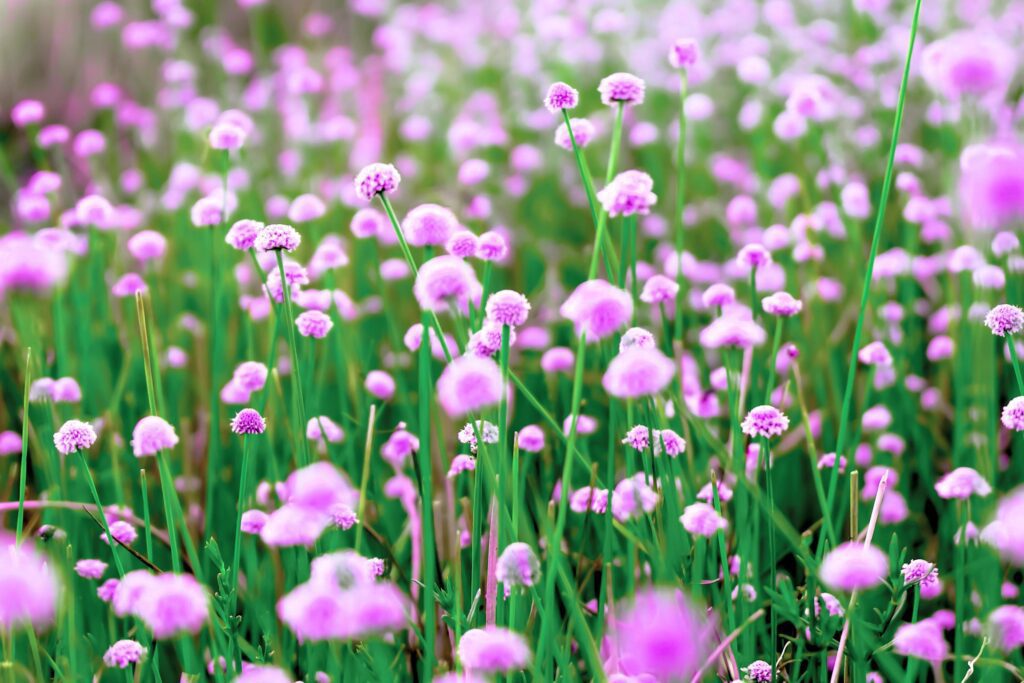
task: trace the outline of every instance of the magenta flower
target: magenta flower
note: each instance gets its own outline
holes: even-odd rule
[[[1003,409],[1001,415],[1001,422],[1006,429],[1019,432],[1024,431],[1024,396],[1019,396],[1010,400]]]
[[[883,582],[888,575],[889,569],[889,561],[887,555],[876,546],[850,541],[837,546],[825,556],[819,569],[819,575],[823,583],[830,588],[847,592],[871,588]]]
[[[532,453],[537,453],[543,450],[545,443],[544,431],[537,425],[530,424],[523,427],[518,433],[518,444],[521,451]]]
[[[744,434],[753,437],[759,437],[770,438],[774,436],[779,436],[789,427],[789,420],[787,416],[776,408],[769,405],[762,405],[751,409],[742,422],[741,427]]]
[[[619,174],[603,189],[597,193],[597,198],[610,217],[627,216],[637,214],[646,215],[657,201],[657,196],[652,192],[653,186],[653,179],[647,173],[636,170],[628,170]]]
[[[1018,605],[1006,604],[993,609],[986,619],[985,631],[993,644],[998,650],[1009,653],[1019,649],[1024,643],[1024,608]]]
[[[582,118],[572,118],[569,122],[572,132],[572,137],[570,137],[569,128],[564,122],[557,127],[554,137],[554,141],[556,145],[568,151],[573,151],[573,147],[572,143],[574,139],[578,147],[582,149],[595,139],[597,132],[594,126],[588,119]]]
[[[192,575],[164,573],[152,577],[139,596],[133,611],[152,632],[155,638],[164,639],[185,633],[196,634],[203,628],[209,618],[209,598],[206,588],[197,582]]]
[[[295,250],[301,242],[301,236],[293,227],[283,224],[268,224],[259,229],[253,245],[256,249],[263,252],[274,251],[283,251],[290,252]]]
[[[91,424],[76,420],[67,420],[54,435],[54,443],[59,453],[66,455],[90,448],[97,439],[97,435]]]
[[[727,520],[718,513],[713,506],[703,502],[697,502],[687,506],[679,519],[686,531],[692,534],[709,538],[729,526]]]
[[[317,339],[323,339],[330,331],[335,326],[329,315],[317,310],[308,310],[298,315],[295,321],[295,323],[301,335],[305,337],[311,337]]]
[[[241,149],[246,140],[247,135],[245,131],[238,126],[228,122],[221,122],[214,125],[209,134],[208,139],[211,148],[217,150],[236,150]]]
[[[490,295],[486,304],[485,310],[488,320],[500,325],[517,326],[524,324],[531,308],[530,303],[524,295],[514,290],[501,290]]]
[[[122,639],[112,644],[103,655],[103,662],[107,667],[125,669],[131,665],[138,662],[145,656],[147,649],[138,642],[133,640]]]
[[[443,246],[454,233],[460,229],[459,220],[451,210],[440,205],[427,203],[411,209],[402,222],[401,227],[409,246]]]
[[[797,315],[802,309],[802,302],[786,292],[780,291],[762,299],[761,301],[764,312],[768,314],[783,317],[791,317]]]
[[[529,666],[532,656],[528,644],[521,634],[510,630],[494,626],[490,626],[483,629],[472,629],[464,633],[458,643],[457,652],[459,659],[467,671],[488,675],[509,673],[523,669]]]
[[[675,373],[675,363],[656,348],[647,348],[633,347],[617,355],[610,363],[602,379],[602,385],[609,394],[618,398],[627,399],[658,394],[668,386]]]
[[[15,546],[13,534],[0,535],[0,626],[5,630],[28,626],[40,632],[50,626],[53,622],[61,592],[61,586],[46,556],[36,551],[30,542],[24,542],[19,546]]]
[[[366,201],[370,201],[379,194],[391,194],[397,189],[401,181],[401,177],[394,165],[381,163],[374,163],[363,168],[357,175],[354,182],[357,195]]]
[[[984,497],[990,494],[992,490],[988,482],[975,469],[968,467],[959,467],[946,474],[935,483],[935,490],[941,498],[966,500],[973,495]]]
[[[504,587],[507,596],[513,588],[527,588],[536,584],[540,573],[540,563],[532,547],[525,543],[515,542],[507,545],[498,558],[495,571],[496,578]]]
[[[577,335],[585,334],[590,343],[606,338],[624,325],[633,317],[633,297],[627,292],[614,286],[603,280],[588,280],[579,285],[560,307],[559,312],[565,318],[573,322]]]
[[[161,417],[155,416],[147,416],[138,421],[133,431],[131,444],[135,457],[155,456],[159,451],[173,449],[179,440],[174,427]]]
[[[482,292],[482,288],[472,267],[459,257],[443,255],[431,259],[423,264],[419,269],[413,289],[413,293],[423,310],[441,311],[448,310],[449,304],[455,304],[460,310],[467,311],[469,302],[478,303]]]
[[[908,657],[914,657],[938,663],[949,655],[949,646],[944,637],[942,628],[932,619],[924,619],[915,623],[906,623],[899,626],[893,638],[893,648],[896,653]]]
[[[1024,327],[1024,311],[1019,307],[1007,304],[1000,304],[991,309],[985,316],[984,323],[994,335],[1002,337],[1019,333]]]
[[[767,662],[763,660],[756,660],[743,669],[752,683],[771,683],[773,676],[772,666]]]
[[[674,301],[679,291],[679,286],[676,281],[661,274],[655,274],[646,281],[639,297],[641,301],[650,304],[657,304]]]
[[[645,84],[643,80],[629,73],[619,72],[605,77],[600,83],[598,89],[603,104],[610,106],[620,103],[629,106],[643,104],[645,91]]]
[[[560,112],[561,110],[574,109],[578,105],[579,99],[579,92],[564,82],[556,82],[550,86],[544,99],[544,105],[547,110],[553,114]]]
[[[669,51],[668,55],[668,59],[670,66],[675,69],[686,69],[692,66],[697,62],[700,53],[699,48],[695,40],[691,38],[679,38],[674,42]]]
[[[748,317],[738,313],[728,313],[717,318],[701,331],[699,337],[701,346],[711,349],[726,347],[730,347],[746,349],[763,344],[766,339],[766,333],[758,324]]]
[[[241,435],[249,435],[262,434],[266,428],[266,421],[256,409],[247,408],[238,412],[231,421],[231,429],[233,433]]]
[[[496,404],[501,400],[502,384],[500,368],[492,359],[475,356],[464,356],[455,359],[445,368],[437,382],[437,398],[448,415],[453,418],[462,416]]]
[[[83,559],[76,562],[74,568],[75,572],[83,578],[96,580],[101,578],[103,574],[106,570],[108,565],[103,561],[95,559]]]

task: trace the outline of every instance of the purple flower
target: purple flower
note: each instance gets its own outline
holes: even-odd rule
[[[423,310],[443,311],[448,309],[451,302],[457,305],[460,310],[467,311],[469,302],[478,302],[482,292],[482,288],[472,267],[460,258],[448,255],[442,255],[429,260],[420,267],[413,288],[413,293]]]
[[[675,281],[662,274],[655,274],[646,281],[639,297],[641,301],[650,304],[657,304],[674,301],[679,291],[679,284]]]
[[[767,662],[763,660],[756,660],[744,669],[748,677],[752,683],[768,683],[772,682],[773,672],[771,665]]]
[[[537,425],[531,424],[523,427],[518,433],[518,444],[521,451],[532,453],[537,453],[543,450],[545,443],[544,431]]]
[[[641,588],[631,600],[617,603],[609,621],[608,637],[611,657],[622,673],[642,679],[649,677],[661,681],[688,681],[704,662],[711,642],[712,627],[708,622],[703,609],[697,609],[681,591],[667,588]]]
[[[714,320],[700,332],[699,339],[701,346],[711,349],[726,347],[732,347],[745,349],[759,346],[765,342],[766,336],[765,330],[747,316],[736,313],[727,313]]]
[[[444,246],[453,233],[460,229],[459,220],[451,210],[440,205],[427,203],[411,209],[402,222],[401,227],[409,245],[418,247],[430,245],[435,246]]]
[[[107,568],[107,563],[96,559],[83,559],[76,562],[74,568],[75,572],[84,579],[100,579]]]
[[[445,250],[451,255],[463,259],[475,256],[478,249],[478,238],[474,233],[468,230],[460,229],[451,234],[445,244]]]
[[[959,467],[946,474],[936,482],[935,489],[940,498],[965,500],[974,495],[984,497],[990,494],[992,490],[989,484],[980,473],[969,467]]]
[[[761,303],[765,313],[782,317],[789,317],[794,316],[802,310],[802,302],[786,292],[780,291],[762,299]]]
[[[986,618],[985,630],[993,644],[999,650],[1005,652],[1012,652],[1024,645],[1024,607],[1007,603],[996,608]]]
[[[532,547],[525,543],[515,542],[508,545],[502,552],[497,561],[495,572],[497,580],[503,584],[506,594],[509,594],[512,588],[527,588],[534,585],[539,577],[540,569],[540,564]]]
[[[709,538],[719,531],[728,527],[728,521],[718,513],[713,506],[703,502],[697,502],[687,506],[680,518],[680,522],[689,533]]]
[[[489,296],[485,309],[488,320],[500,325],[517,326],[524,324],[531,308],[530,303],[524,295],[514,290],[501,290]]]
[[[876,546],[850,541],[837,546],[825,556],[819,570],[819,575],[823,583],[830,588],[849,592],[856,590],[872,588],[883,582],[888,575],[889,563],[887,555]]]
[[[66,455],[90,448],[98,438],[91,424],[76,420],[70,420],[65,422],[54,435],[54,443],[59,453]]]
[[[225,237],[225,242],[237,250],[242,251],[247,251],[255,247],[256,241],[259,233],[265,227],[263,223],[245,218],[234,223],[228,231]]]
[[[529,666],[532,657],[528,644],[521,634],[501,627],[491,626],[482,629],[472,629],[464,633],[459,641],[457,649],[458,656],[464,667],[470,672],[485,674],[502,674],[520,670]]]
[[[982,529],[981,538],[985,543],[995,548],[1003,560],[1015,566],[1024,567],[1024,525],[1021,521],[1024,517],[1024,487],[1019,486],[1006,495],[999,501],[993,520]]]
[[[893,637],[893,649],[898,654],[909,657],[914,657],[938,663],[949,655],[949,646],[944,637],[942,628],[933,619],[925,619],[918,622],[902,624],[896,631]]]
[[[437,398],[446,412],[451,417],[459,417],[496,404],[500,401],[502,389],[501,371],[493,360],[476,356],[464,356],[455,359],[445,368],[437,382]]]
[[[400,183],[401,178],[396,168],[392,164],[374,163],[363,168],[357,175],[354,182],[357,195],[366,201],[370,201],[379,194],[389,194],[394,192]]]
[[[1002,337],[1019,333],[1024,327],[1024,311],[1019,307],[1007,304],[1000,304],[991,309],[985,316],[984,323],[994,335]]]
[[[597,193],[597,198],[610,217],[627,216],[637,214],[646,215],[657,201],[657,196],[652,192],[653,186],[653,179],[647,173],[636,170],[628,170],[618,174],[604,189]]]
[[[257,250],[265,252],[282,250],[288,252],[294,251],[301,242],[301,236],[293,227],[283,224],[270,224],[262,227],[258,232],[253,245]]]
[[[645,348],[633,347],[619,354],[611,361],[602,379],[602,385],[609,394],[622,399],[635,398],[657,394],[666,388],[675,374],[675,363],[656,348]]]
[[[564,149],[569,151],[573,151],[573,140],[575,140],[577,146],[581,149],[585,148],[596,136],[596,130],[594,126],[588,119],[582,118],[572,118],[569,122],[569,126],[564,122],[558,126],[555,133],[554,140],[555,144]],[[570,138],[570,125],[571,127],[572,136]]]
[[[243,533],[256,535],[261,532],[267,521],[268,515],[261,510],[255,509],[250,509],[242,513],[240,529]]]
[[[885,367],[892,366],[893,362],[891,354],[884,344],[879,341],[873,341],[868,344],[858,351],[858,360],[865,365],[880,366]]]
[[[266,421],[257,410],[250,408],[245,408],[237,413],[231,421],[231,429],[233,433],[241,435],[251,435],[262,434],[266,428]]]
[[[218,150],[236,150],[241,149],[245,142],[247,136],[245,131],[238,126],[228,122],[219,122],[213,126],[209,134],[208,139],[211,148]]]
[[[562,316],[572,321],[577,335],[586,334],[586,341],[591,343],[608,337],[630,320],[633,313],[633,299],[629,293],[610,284],[603,280],[588,280],[579,285],[558,310]]]
[[[126,669],[132,664],[139,662],[145,655],[148,650],[138,642],[133,640],[123,639],[112,644],[107,650],[103,656],[103,662],[108,667]]]
[[[172,449],[179,441],[178,437],[173,426],[161,417],[155,416],[147,416],[138,421],[133,431],[131,446],[136,457],[155,456],[159,451]]]
[[[578,105],[579,99],[579,92],[564,82],[555,82],[550,86],[544,99],[544,105],[550,113],[555,114],[562,110],[573,109]]]
[[[910,585],[920,583],[930,583],[938,579],[938,573],[933,563],[927,561],[922,559],[914,559],[902,566],[901,571],[904,578],[905,585]]]
[[[650,430],[645,425],[636,425],[627,432],[621,443],[628,445],[638,451],[643,451],[647,449],[650,444]]]
[[[155,638],[166,639],[184,633],[196,634],[203,628],[209,618],[209,597],[207,591],[192,575],[164,573],[150,577],[134,604],[132,611],[152,632]]]
[[[674,42],[669,51],[668,56],[669,65],[676,69],[685,69],[695,64],[699,57],[699,48],[695,40],[691,38],[679,38]]]
[[[776,408],[769,405],[762,405],[751,409],[744,419],[741,426],[743,432],[749,436],[768,438],[781,435],[789,426],[789,418]]]
[[[470,471],[475,471],[476,467],[476,461],[474,457],[466,454],[457,454],[452,460],[447,475],[449,479],[454,478],[463,472]]]
[[[603,104],[610,106],[620,103],[629,106],[643,104],[645,92],[645,84],[643,80],[634,75],[622,72],[618,72],[605,77],[600,83],[598,89]]]
[[[330,331],[334,324],[330,317],[321,311],[315,310],[308,310],[298,315],[295,321],[296,326],[302,336],[320,339],[324,338]]]
[[[1010,430],[1019,432],[1024,431],[1024,396],[1019,396],[1010,400],[1003,409],[1001,415],[1001,421],[1005,428]]]

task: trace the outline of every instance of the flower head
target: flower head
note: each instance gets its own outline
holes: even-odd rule
[[[288,252],[294,251],[301,242],[301,236],[293,227],[283,224],[269,224],[259,229],[253,245],[258,251],[277,251],[282,250]]]
[[[540,563],[532,547],[525,543],[515,542],[508,545],[502,552],[497,561],[495,573],[497,580],[503,584],[507,595],[512,588],[534,586],[539,577]]]
[[[789,427],[789,420],[787,416],[776,408],[769,405],[762,405],[751,409],[744,419],[741,426],[743,432],[749,436],[768,438],[781,435]]]
[[[489,358],[470,355],[457,358],[447,365],[437,382],[437,397],[447,414],[452,417],[458,417],[497,404],[500,400],[502,389],[501,371],[496,363]]]
[[[802,309],[802,302],[786,292],[780,291],[762,299],[762,306],[766,314],[784,317],[792,317],[799,313]]]
[[[266,421],[257,410],[250,408],[245,408],[237,413],[231,421],[231,429],[233,433],[241,435],[249,435],[262,434],[266,428]]]
[[[574,109],[578,105],[579,97],[578,91],[567,84],[563,82],[555,82],[550,86],[544,99],[544,105],[548,111],[554,114],[562,110]]]
[[[985,316],[984,323],[994,335],[1002,337],[1019,333],[1024,327],[1024,310],[1017,306],[1006,304],[1000,304],[991,309]]]
[[[450,209],[436,204],[427,203],[418,206],[409,211],[401,225],[404,234],[409,244],[413,246],[444,246],[452,235],[461,228],[458,219]]]
[[[554,140],[555,144],[564,149],[569,151],[573,151],[573,139],[579,148],[585,148],[589,143],[595,139],[597,132],[593,124],[588,119],[582,118],[571,118],[568,127],[565,122],[558,126],[555,132]],[[570,137],[570,125],[572,134]]]
[[[457,650],[459,659],[468,671],[483,674],[502,674],[520,670],[529,666],[532,657],[528,644],[521,634],[501,627],[490,626],[482,629],[472,629],[464,633],[459,641]]]
[[[413,288],[413,293],[423,310],[446,311],[450,304],[456,304],[460,310],[467,311],[469,302],[477,302],[482,293],[482,288],[472,267],[462,259],[451,255],[441,255],[427,261],[420,267]]]
[[[131,444],[135,457],[155,456],[159,451],[172,449],[179,441],[178,437],[173,426],[161,417],[155,416],[146,416],[137,423],[133,431]]]
[[[560,314],[573,322],[577,336],[585,333],[588,343],[606,338],[624,325],[633,317],[633,297],[627,292],[614,286],[603,280],[588,280],[579,285],[560,307]]]
[[[166,639],[184,633],[197,634],[209,620],[209,597],[207,591],[193,576],[186,574],[163,573],[158,575],[152,575],[139,595],[132,611],[152,632],[155,638]]]
[[[145,655],[148,650],[138,642],[133,640],[123,639],[117,641],[111,645],[103,655],[103,662],[107,667],[126,669],[132,664],[139,662]]]
[[[767,662],[763,660],[756,660],[743,669],[752,683],[769,683],[772,681],[773,673],[771,665]]]
[[[601,80],[598,89],[601,96],[602,103],[608,106],[613,106],[619,103],[629,106],[643,104],[645,92],[645,84],[643,80],[632,74],[621,72],[617,72],[610,75]]]
[[[895,653],[909,657],[915,657],[938,663],[949,655],[949,646],[944,637],[942,628],[933,619],[925,619],[914,623],[905,623],[899,627],[893,637],[893,645]]]
[[[888,576],[889,560],[885,553],[875,546],[851,541],[837,546],[825,556],[819,570],[820,578],[825,585],[836,590],[850,591],[871,588],[881,583]]]
[[[1019,396],[1010,400],[1003,409],[1001,415],[1001,421],[1005,428],[1014,431],[1024,431],[1024,396]]]
[[[524,295],[514,290],[501,290],[489,296],[485,309],[488,320],[500,325],[517,326],[524,324],[531,308],[530,303]]]
[[[396,168],[392,164],[374,163],[363,168],[357,175],[354,182],[357,195],[365,200],[370,201],[379,194],[389,194],[394,192],[400,183],[401,178]]]
[[[308,310],[298,315],[295,321],[296,326],[302,336],[320,339],[324,338],[330,331],[334,324],[329,315],[321,311],[315,310]]]
[[[669,65],[676,69],[685,69],[695,64],[699,57],[699,48],[695,40],[691,38],[679,38],[674,42],[669,51],[668,56]]]
[[[697,502],[687,506],[680,518],[680,522],[689,533],[709,538],[719,531],[728,527],[728,521],[718,513],[713,506],[703,502]]]
[[[59,453],[66,455],[90,448],[97,439],[97,435],[91,424],[77,420],[67,420],[54,435],[54,443]]]
[[[992,488],[982,475],[972,468],[968,467],[959,467],[946,474],[936,482],[935,487],[936,491],[941,498],[948,499],[958,499],[965,500],[973,495],[986,496],[991,493]]]
[[[657,201],[657,196],[652,192],[653,186],[653,179],[647,173],[636,170],[628,170],[618,174],[604,189],[597,193],[597,198],[601,203],[608,215],[612,217],[638,214],[645,215],[649,213],[650,209]]]
[[[29,541],[18,545],[14,544],[14,535],[4,534],[0,536],[0,628],[7,630],[28,625],[39,631],[46,628],[54,621],[61,587],[46,556],[36,551]]]
[[[602,384],[609,394],[618,398],[635,398],[657,394],[667,387],[675,373],[675,363],[656,348],[632,347],[617,355],[610,363],[602,379]]]

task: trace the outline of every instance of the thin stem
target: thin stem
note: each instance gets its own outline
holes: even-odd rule
[[[32,350],[30,346],[26,351],[22,412],[21,457],[19,472],[19,500],[16,533],[16,544],[20,545],[22,535],[24,519],[24,506],[26,493],[29,420],[30,420],[29,407],[29,399],[31,380],[31,364]]]
[[[296,414],[296,425],[295,430],[298,443],[298,453],[301,457],[300,464],[308,464],[311,460],[308,450],[308,441],[301,437],[306,424],[306,415],[302,384],[300,374],[295,327],[295,319],[293,314],[290,290],[290,286],[286,278],[282,250],[275,251],[280,276],[285,308],[285,325],[288,331],[289,347],[292,365],[291,372],[293,383],[293,403]]]
[[[1018,388],[1019,395],[1024,396],[1024,376],[1022,373],[1019,358],[1014,339],[1012,334],[1007,334],[1007,343]]]
[[[437,561],[435,548],[431,448],[432,444],[430,417],[433,386],[430,367],[431,359],[429,339],[425,339],[420,345],[418,363],[419,443],[418,458],[421,486],[421,512],[424,580],[424,611],[425,651],[422,663],[422,680],[432,679],[434,662],[435,618],[436,565]],[[421,319],[424,330],[428,329],[429,322],[428,313],[422,312]]]
[[[110,530],[108,522],[86,458],[85,451],[79,450],[78,452],[89,489],[99,513],[98,515],[103,525],[106,535],[107,542],[111,549],[115,565],[119,575],[123,578],[125,573],[123,565],[121,561],[118,548],[119,544],[114,538]]]

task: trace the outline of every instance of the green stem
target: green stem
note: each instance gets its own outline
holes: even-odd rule
[[[291,373],[293,384],[293,403],[296,416],[296,425],[295,430],[298,443],[297,455],[301,458],[300,465],[308,464],[311,460],[308,448],[308,441],[303,437],[306,423],[306,413],[298,357],[297,343],[295,329],[295,319],[293,314],[290,290],[290,286],[286,278],[282,250],[275,251],[280,276],[285,308],[285,325],[288,331],[289,347],[292,366]]]
[[[120,558],[118,541],[116,541],[111,533],[107,519],[86,458],[85,452],[81,450],[78,451],[88,486],[107,537],[107,542],[110,547],[119,576],[123,578],[125,573],[123,565]]]
[[[1018,354],[1012,334],[1007,334],[1007,343],[1018,388],[1019,395],[1024,396],[1024,376],[1022,373]]]
[[[242,541],[241,524],[246,499],[249,474],[251,447],[251,437],[247,435],[243,437],[243,451],[239,485],[239,491],[236,503],[236,522],[234,530],[234,537],[233,552],[230,579],[234,586],[231,596],[228,618],[234,619],[237,607],[237,601],[240,584],[239,578],[240,558]],[[237,657],[232,657],[232,670],[241,673],[241,652],[232,646],[232,650],[236,651]],[[240,621],[232,626],[236,636],[232,640],[233,645],[239,635]]]
[[[23,530],[24,518],[24,505],[26,493],[29,422],[30,418],[29,407],[29,397],[31,381],[31,364],[32,350],[30,346],[26,351],[22,412],[21,455],[19,470],[19,503],[16,530],[16,544],[20,545]]]
[[[422,680],[430,680],[433,675],[435,650],[434,643],[436,632],[435,623],[436,557],[434,533],[434,521],[433,502],[430,413],[433,387],[430,367],[431,359],[429,338],[420,343],[418,364],[419,442],[418,461],[420,473],[421,488],[423,563],[423,577],[425,650],[422,662]],[[430,321],[427,312],[422,312],[421,319],[424,329],[428,329]]]
[[[682,272],[682,254],[684,250],[684,244],[685,226],[683,216],[685,205],[686,172],[685,166],[686,122],[685,104],[688,88],[688,75],[685,69],[680,71],[679,112],[679,134],[676,151],[676,178],[675,247],[677,262],[677,268],[676,281],[679,286],[679,292],[676,297],[675,306],[674,331],[673,339],[681,343],[683,332],[683,290],[684,278]]]

